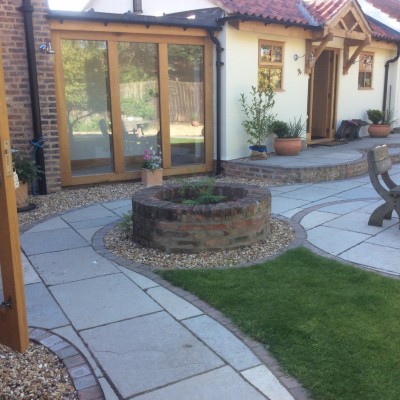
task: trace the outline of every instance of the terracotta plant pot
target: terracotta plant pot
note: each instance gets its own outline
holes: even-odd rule
[[[302,145],[301,138],[275,138],[274,145],[276,155],[287,156],[292,156],[297,155],[300,151],[302,147]]]
[[[28,184],[24,182],[19,182],[19,187],[15,189],[16,196],[17,208],[25,208],[29,205],[28,198]]]
[[[151,169],[145,169],[143,168],[141,172],[141,178],[143,185],[148,186],[146,187],[153,186],[157,186],[162,185],[163,179],[163,170],[162,168],[153,170]]]
[[[391,129],[391,125],[379,124],[372,124],[368,126],[368,132],[370,136],[370,137],[379,138],[387,137],[390,133]]]

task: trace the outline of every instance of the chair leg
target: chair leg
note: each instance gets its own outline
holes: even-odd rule
[[[387,203],[384,203],[376,208],[372,213],[369,219],[368,224],[369,225],[375,226],[382,227],[383,221],[383,219],[389,216],[391,217],[392,212],[393,210],[393,206]]]

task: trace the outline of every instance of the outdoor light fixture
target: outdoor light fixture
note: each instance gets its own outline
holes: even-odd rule
[[[139,13],[143,13],[142,6],[142,0],[133,0],[133,12],[139,14]]]
[[[311,68],[314,68],[315,66],[316,59],[315,58],[313,52],[311,52],[308,60],[310,69]],[[294,60],[296,61],[301,58],[305,57],[307,53],[303,54],[305,55],[299,56],[296,53],[294,56]]]
[[[39,50],[43,53],[50,54],[54,54],[55,52],[52,48],[51,42],[47,42],[43,44],[42,43],[39,47]]]

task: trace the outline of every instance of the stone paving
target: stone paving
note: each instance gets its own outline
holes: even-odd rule
[[[277,364],[260,345],[243,336],[224,316],[186,292],[174,288],[152,273],[144,274],[129,263],[118,262],[118,257],[109,257],[106,251],[99,251],[94,243],[101,240],[107,226],[129,210],[130,199],[99,204],[68,212],[35,224],[21,235],[28,318],[32,338],[46,341],[59,352],[66,348],[61,355],[79,387],[82,400],[102,398],[97,384],[100,383],[107,400],[121,399],[160,400],[241,399],[298,400],[306,398],[306,393],[295,380],[282,374]],[[367,224],[370,213],[381,201],[369,182],[368,175],[346,180],[309,184],[289,185],[271,188],[273,214],[288,218],[293,226],[300,224],[305,235],[295,243],[304,245],[325,256],[338,258],[392,276],[400,276],[399,222],[397,217],[385,222],[383,227],[372,227]],[[394,165],[392,171],[394,181],[400,182],[400,165]],[[85,358],[87,365],[83,365],[79,354]]]

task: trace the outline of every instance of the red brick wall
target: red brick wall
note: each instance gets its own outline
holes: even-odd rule
[[[29,143],[33,138],[33,134],[30,93],[26,49],[23,15],[18,9],[22,4],[22,0],[2,0],[0,4],[0,43],[2,47],[6,95],[11,140],[14,147],[20,150],[31,151],[32,147]],[[60,189],[59,153],[58,148],[58,137],[53,60],[54,56],[42,53],[38,50],[40,44],[50,41],[50,25],[45,16],[47,12],[47,0],[32,0],[35,43],[40,101],[42,128],[42,135],[46,141],[44,147],[47,186],[49,193]]]

